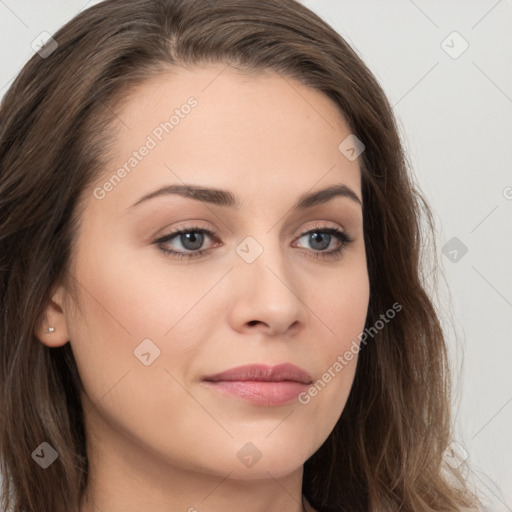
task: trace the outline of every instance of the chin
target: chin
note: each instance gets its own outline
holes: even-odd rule
[[[229,474],[231,478],[241,480],[253,480],[283,477],[301,469],[304,463],[312,454],[313,450],[306,450],[304,444],[288,443],[277,436],[273,441],[271,436],[267,439],[262,438],[260,441],[234,442],[232,448],[220,447],[207,464],[217,473],[225,475]]]

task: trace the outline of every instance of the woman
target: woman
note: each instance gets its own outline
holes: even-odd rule
[[[4,510],[25,511],[179,511],[447,511],[476,510],[478,499],[467,490],[459,465],[443,463],[451,442],[449,380],[443,334],[431,301],[420,283],[421,213],[432,227],[430,211],[410,179],[390,106],[374,77],[343,39],[313,13],[295,1],[109,0],[86,10],[61,29],[26,65],[4,98],[0,113],[0,249],[2,326],[2,398],[1,447]]]

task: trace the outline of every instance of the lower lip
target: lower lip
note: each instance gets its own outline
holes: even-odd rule
[[[299,394],[310,387],[306,384],[294,381],[224,381],[205,381],[208,386],[217,390],[223,393],[236,396],[244,400],[257,405],[272,406],[277,406],[286,404],[296,399]]]

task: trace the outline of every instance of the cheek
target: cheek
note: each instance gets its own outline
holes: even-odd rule
[[[318,306],[322,319],[330,328],[331,336],[326,338],[325,353],[332,357],[335,352],[338,356],[340,351],[345,351],[363,330],[366,320],[369,302],[369,279],[367,271],[362,258],[357,265],[347,266],[337,277],[335,273],[327,282],[327,292],[322,295],[318,294],[312,299]]]
[[[155,337],[160,339],[182,321],[188,319],[188,315],[213,286],[222,274],[221,269],[217,271],[186,268],[186,262],[166,262],[166,256],[155,248],[149,246],[138,252],[131,247],[124,246],[121,242],[110,243],[110,250],[100,253],[92,251],[82,253],[82,257],[78,261],[79,267],[78,278],[82,286],[85,304],[89,310],[88,318],[93,318],[109,330],[116,326],[121,328],[121,333],[131,336],[133,340]]]
[[[310,414],[324,418],[321,427],[326,435],[334,426],[344,407],[354,380],[359,352],[361,348],[360,338],[365,325],[369,300],[369,280],[365,265],[351,266],[350,271],[338,273],[338,279],[331,279],[323,294],[317,292],[308,298],[320,313],[317,324],[319,329],[330,334],[316,338],[315,350],[311,355],[319,370],[314,382],[307,392],[299,397],[299,403],[310,409]],[[328,326],[330,330],[323,329],[322,325]]]
[[[187,312],[208,289],[208,283],[195,287],[187,287],[184,277],[177,275],[169,285],[164,281],[155,279],[144,268],[121,253],[110,254],[111,259],[91,253],[83,253],[82,263],[87,261],[74,276],[79,282],[79,304],[76,314],[68,319],[68,331],[78,369],[85,391],[85,407],[94,403],[100,415],[91,414],[90,427],[96,429],[99,415],[120,431],[136,434],[140,439],[150,438],[148,431],[164,445],[169,429],[181,433],[192,432],[194,427],[187,418],[194,418],[193,401],[190,412],[184,405],[191,402],[178,382],[184,382],[183,376],[193,364],[196,347],[191,343],[195,335],[190,328],[191,323],[179,319],[188,319]],[[184,409],[184,419],[174,419],[171,410]]]
[[[76,316],[68,320],[68,330],[72,347],[84,384],[89,383],[91,393],[100,396],[128,371],[146,368],[141,361],[142,354],[150,352],[151,367],[169,368],[178,377],[184,375],[190,368],[194,358],[200,348],[198,342],[214,329],[215,319],[219,322],[220,297],[218,292],[206,297],[223,274],[222,269],[205,271],[182,270],[176,265],[165,265],[163,257],[152,248],[147,248],[152,253],[141,256],[132,251],[120,249],[123,245],[115,243],[101,253],[93,250],[81,252],[73,274],[78,283],[79,297]]]

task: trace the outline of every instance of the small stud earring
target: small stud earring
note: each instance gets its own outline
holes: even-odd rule
[[[56,329],[52,326],[50,326],[47,330],[46,332],[49,333],[53,333],[55,330]]]

